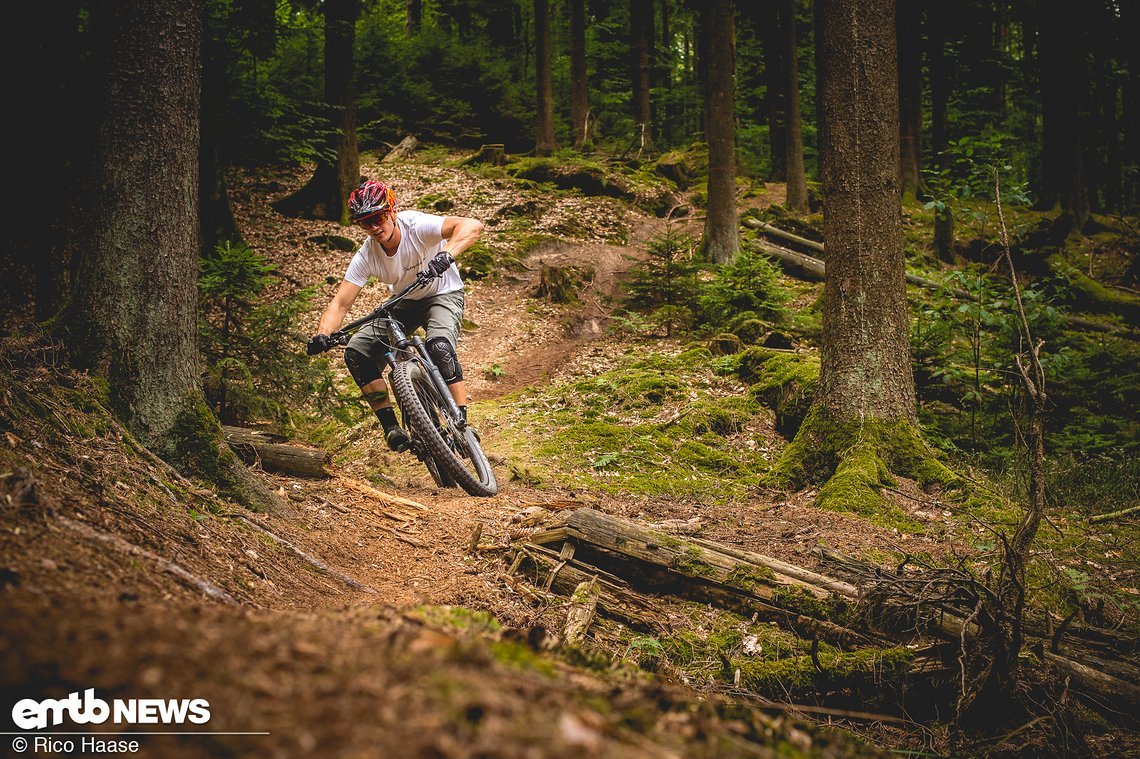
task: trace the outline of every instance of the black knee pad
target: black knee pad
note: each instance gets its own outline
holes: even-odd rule
[[[432,359],[439,369],[445,382],[450,385],[463,379],[463,373],[454,348],[448,339],[443,337],[434,337],[427,341],[426,346],[428,352]]]
[[[350,373],[357,385],[362,387],[382,377],[382,369],[366,355],[351,348],[346,348],[344,356],[345,362]]]

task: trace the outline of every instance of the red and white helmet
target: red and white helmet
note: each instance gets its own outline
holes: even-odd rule
[[[395,195],[392,189],[382,182],[371,180],[365,180],[350,195],[348,201],[348,208],[351,221],[355,222],[381,212],[385,212],[394,207],[395,203]]]

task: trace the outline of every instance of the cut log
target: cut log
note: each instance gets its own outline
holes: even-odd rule
[[[483,144],[479,151],[462,161],[463,165],[482,163],[497,166],[504,166],[506,163],[506,156],[504,144]]]
[[[381,159],[381,163],[389,163],[404,160],[411,156],[414,152],[418,144],[417,140],[413,135],[408,134],[388,153]]]
[[[315,477],[329,477],[326,467],[331,460],[331,455],[326,451],[286,443],[287,438],[269,433],[223,425],[223,432],[225,440],[240,458],[247,464],[260,466],[265,469],[298,476]]]
[[[580,644],[584,639],[594,618],[600,593],[596,576],[590,580],[579,583],[570,597],[570,605],[567,612],[567,618],[564,628],[564,642],[572,644]]]

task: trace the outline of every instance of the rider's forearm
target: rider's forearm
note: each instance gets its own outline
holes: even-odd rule
[[[347,313],[347,309],[340,307],[334,300],[328,307],[320,319],[317,330],[318,334],[330,335],[341,326]]]
[[[467,218],[457,225],[453,234],[446,242],[444,249],[451,254],[453,258],[458,258],[459,254],[471,246],[479,237],[484,229],[482,222],[474,219]]]

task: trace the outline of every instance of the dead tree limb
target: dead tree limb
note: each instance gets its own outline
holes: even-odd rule
[[[237,606],[241,604],[227,592],[207,581],[194,575],[177,564],[139,546],[133,544],[118,536],[100,531],[88,525],[75,521],[60,515],[57,519],[66,527],[84,537],[101,542],[124,554],[143,557],[159,565],[162,570],[173,575],[191,587],[201,592],[207,597],[225,604]]]
[[[231,513],[224,516],[240,521],[267,536],[284,547],[295,555],[309,563],[321,571],[335,577],[351,588],[370,593],[376,593],[375,589],[331,567],[297,547],[287,540],[281,537],[244,515]]]
[[[1140,504],[1138,504],[1127,508],[1113,512],[1097,515],[1090,518],[1089,522],[1094,524],[1106,522],[1121,518],[1140,512]]]

